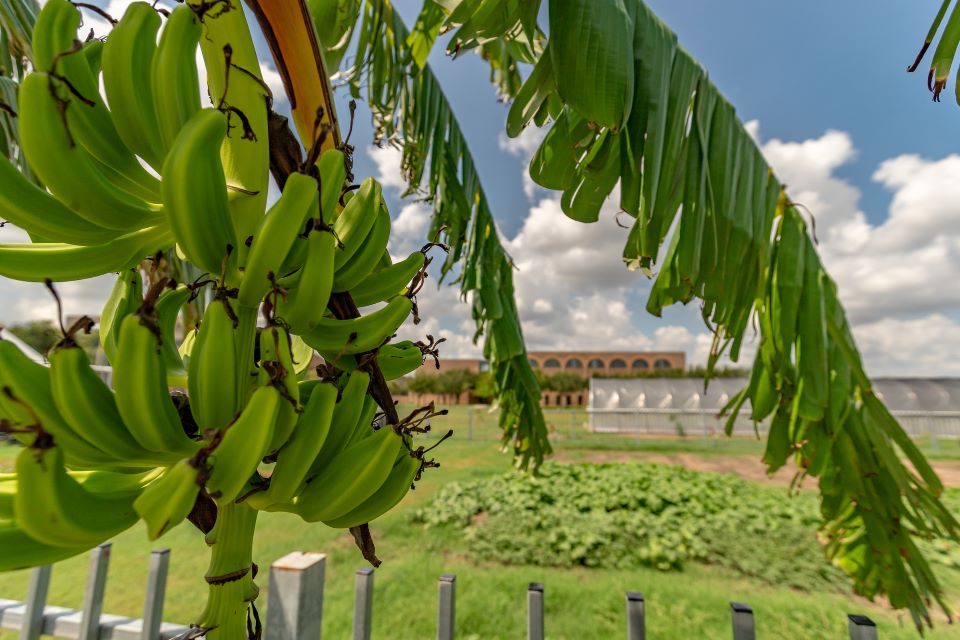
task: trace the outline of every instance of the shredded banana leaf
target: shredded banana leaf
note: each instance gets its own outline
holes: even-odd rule
[[[819,477],[827,555],[853,577],[856,590],[866,596],[885,595],[895,607],[908,607],[918,628],[929,622],[928,603],[934,599],[949,613],[942,589],[913,541],[918,537],[959,537],[960,525],[939,500],[942,484],[907,435],[872,391],[833,282],[824,270],[806,225],[730,105],[696,62],[678,45],[676,36],[640,0],[629,0],[632,58],[608,54],[618,49],[593,32],[586,42],[602,42],[582,53],[598,60],[590,69],[551,60],[564,106],[534,159],[530,176],[543,187],[562,190],[562,208],[573,220],[592,221],[618,181],[621,186],[621,208],[635,218],[623,255],[628,265],[651,274],[659,266],[647,307],[656,316],[671,303],[702,300],[702,317],[715,334],[708,365],[711,369],[724,352],[736,360],[752,317],[759,328],[759,347],[748,386],[729,403],[730,422],[749,401],[753,420],[770,420],[771,428],[764,460],[772,472],[793,458],[802,476]],[[550,81],[534,71],[520,91],[507,130],[514,135],[529,122],[550,89]],[[635,85],[624,130],[594,117],[599,113],[619,113],[613,105],[596,102],[616,94],[597,95],[596,86],[622,82],[632,64]],[[935,58],[934,78],[939,82],[950,67],[960,33],[960,12],[954,10]],[[609,28],[609,38],[624,38],[622,24]],[[620,10],[621,0],[601,0],[612,11]],[[585,92],[571,100],[567,94],[579,86]]]
[[[0,152],[13,161],[29,179],[36,181],[24,157],[19,152],[19,136],[16,122],[18,82],[22,79],[32,58],[31,43],[33,28],[39,8],[35,0],[0,0]]]
[[[477,341],[483,336],[484,357],[488,360],[499,408],[504,448],[512,448],[517,466],[535,470],[551,450],[541,409],[539,385],[529,364],[514,297],[513,263],[500,241],[475,164],[457,120],[426,59],[439,33],[439,20],[447,15],[429,0],[411,32],[387,0],[371,0],[364,4],[356,27],[356,47],[354,65],[340,74],[348,81],[354,96],[364,98],[373,112],[378,143],[400,145],[403,151],[402,169],[409,186],[407,194],[416,194],[434,205],[430,235],[451,247],[441,271],[445,277],[459,268],[458,283],[463,297],[471,301]],[[492,78],[502,78],[505,93],[519,87],[519,76],[513,56],[524,53],[526,47],[506,47],[490,39],[479,44],[480,35],[464,26],[460,31],[471,38],[469,46],[501,47],[500,62],[492,63]],[[508,64],[510,71],[503,71],[499,65]],[[510,5],[521,6],[516,0],[509,0]],[[534,59],[531,48],[526,59]]]
[[[3,70],[2,75],[13,76],[21,78],[24,72],[23,61],[32,57],[31,48],[31,41],[33,29],[39,9],[36,0],[0,0],[0,34],[2,34],[2,46],[0,46],[0,66]]]

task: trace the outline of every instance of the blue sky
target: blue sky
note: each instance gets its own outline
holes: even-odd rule
[[[818,136],[828,129],[847,131],[857,142],[858,158],[838,172],[862,188],[864,209],[871,221],[883,219],[891,196],[869,178],[882,160],[907,152],[938,158],[960,150],[960,109],[949,94],[940,105],[933,103],[926,89],[925,67],[910,75],[904,70],[914,59],[939,3],[927,1],[873,0],[867,10],[862,3],[819,0],[788,4],[748,0],[717,2],[710,0],[649,0],[648,5],[678,34],[681,44],[701,62],[744,120],[760,120],[765,138],[800,140]],[[506,160],[497,144],[508,106],[497,104],[492,87],[488,84],[486,66],[475,56],[464,56],[454,61],[444,57],[440,46],[430,60],[465,128],[485,184],[498,185],[489,194],[505,232],[514,234],[526,212],[515,207],[520,181],[521,159]],[[410,25],[422,3],[418,0],[401,0],[395,4]]]
[[[960,351],[960,291],[953,284],[960,275],[960,154],[960,113],[951,90],[935,105],[925,87],[925,67],[910,75],[904,69],[913,60],[939,3],[935,0],[905,1],[772,3],[768,1],[647,0],[650,5],[678,35],[681,43],[704,65],[750,127],[794,199],[808,206],[817,220],[823,257],[849,310],[870,371],[875,374],[960,375],[960,361],[950,355]],[[618,260],[624,233],[613,223],[614,203],[595,225],[576,225],[563,218],[554,195],[525,184],[525,163],[536,143],[536,131],[511,142],[502,134],[507,105],[498,104],[484,64],[472,53],[452,62],[438,46],[430,60],[464,129],[508,250],[518,260],[517,282],[521,315],[531,347],[681,349],[694,361],[702,360],[709,338],[695,309],[675,308],[656,320],[643,311],[649,283],[640,275],[627,273]],[[394,153],[371,148],[369,113],[361,104],[353,140],[357,147],[356,174],[380,177],[390,200],[398,253],[411,250],[424,236],[428,208],[399,198],[401,183]],[[448,356],[473,353],[468,337],[472,332],[465,305],[456,305],[456,291],[428,288],[421,297],[430,320],[416,330],[448,336]],[[49,314],[49,302],[37,288],[7,282],[0,297],[0,321]],[[104,289],[103,280],[70,286],[63,291],[76,312],[95,313]],[[411,24],[422,0],[396,0],[400,12]],[[98,1],[120,16],[126,0]],[[278,85],[279,77],[267,61],[264,76]]]

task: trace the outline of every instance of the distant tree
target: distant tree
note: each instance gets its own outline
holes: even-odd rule
[[[407,386],[411,392],[420,394],[435,393],[437,392],[437,376],[422,374],[416,374],[409,382]]]
[[[587,379],[577,374],[566,372],[558,372],[556,374],[544,377],[542,384],[545,389],[560,392],[568,392],[579,391],[588,388],[589,384]]]
[[[473,393],[478,399],[485,402],[489,402],[495,395],[495,390],[491,374],[487,371],[477,375],[474,382]]]
[[[436,375],[438,392],[443,394],[458,395],[473,388],[476,381],[477,374],[468,370],[453,370]]]
[[[4,328],[42,355],[46,355],[62,338],[60,330],[51,320],[35,320],[28,322],[10,325]],[[89,335],[81,333],[75,337],[78,344],[85,350],[92,361],[94,361],[99,347],[99,335],[97,329],[93,329]]]
[[[6,326],[5,329],[20,339],[25,343],[38,352],[45,355],[61,338],[60,333],[52,321],[46,320],[36,320],[28,322]]]
[[[409,384],[412,379],[404,378],[388,381],[388,386],[391,393],[394,396],[406,394],[409,390]]]

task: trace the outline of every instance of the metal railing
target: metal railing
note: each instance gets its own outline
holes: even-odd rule
[[[21,640],[38,640],[41,635],[70,640],[171,640],[191,630],[188,626],[162,622],[164,596],[170,556],[168,549],[151,553],[143,617],[138,619],[101,613],[111,548],[109,542],[92,551],[82,610],[75,610],[46,605],[52,566],[38,567],[31,572],[26,601],[0,600],[0,629],[19,630]],[[264,640],[317,640],[321,639],[326,555],[322,554],[294,552],[273,563],[270,571]],[[368,567],[356,571],[352,640],[371,640],[374,606],[374,570]],[[456,632],[456,575],[441,575],[438,583],[436,636],[437,640],[453,640]],[[527,589],[527,640],[543,640],[549,623],[544,616],[545,585],[531,582]],[[627,640],[644,640],[646,636],[645,601],[641,593],[627,591],[625,601],[625,631]],[[733,640],[756,640],[756,627],[752,607],[742,603],[730,602]],[[877,627],[867,616],[850,614],[846,617],[850,640],[877,640]],[[390,636],[403,640],[401,632],[394,630]]]

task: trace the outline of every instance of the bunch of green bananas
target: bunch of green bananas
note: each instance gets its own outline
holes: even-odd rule
[[[0,156],[0,216],[30,233],[33,243],[0,245],[0,276],[35,282],[77,280],[112,272],[120,274],[100,317],[100,339],[113,371],[113,387],[103,381],[73,338],[93,322],[75,323],[49,355],[49,367],[31,361],[11,343],[0,340],[0,430],[23,443],[15,473],[0,479],[0,570],[51,562],[86,550],[143,519],[152,540],[186,520],[201,498],[216,501],[220,516],[207,542],[228,544],[234,511],[283,510],[335,527],[355,527],[375,519],[398,503],[425,468],[435,465],[413,441],[424,415],[383,427],[369,372],[378,371],[387,380],[408,374],[422,365],[425,351],[415,342],[389,342],[414,309],[413,298],[429,262],[422,250],[394,263],[387,249],[392,225],[378,182],[368,178],[354,191],[347,182],[348,157],[335,148],[287,179],[277,202],[267,208],[267,95],[242,11],[209,11],[209,3],[187,2],[170,12],[165,22],[149,2],[132,2],[105,41],[77,42],[80,13],[69,0],[48,0],[38,17],[33,39],[36,70],[21,83],[17,121],[23,153],[38,181],[29,178]],[[189,285],[173,282],[149,258],[173,253],[208,275]],[[196,62],[198,46],[204,56],[213,108],[202,108]],[[358,317],[337,317],[331,299],[348,294],[358,308],[378,307]],[[178,348],[176,330],[188,304],[203,317]],[[330,365],[323,379],[303,380],[316,349]],[[256,593],[248,576],[239,594],[249,601]],[[176,402],[170,387],[185,389],[188,402]]]

